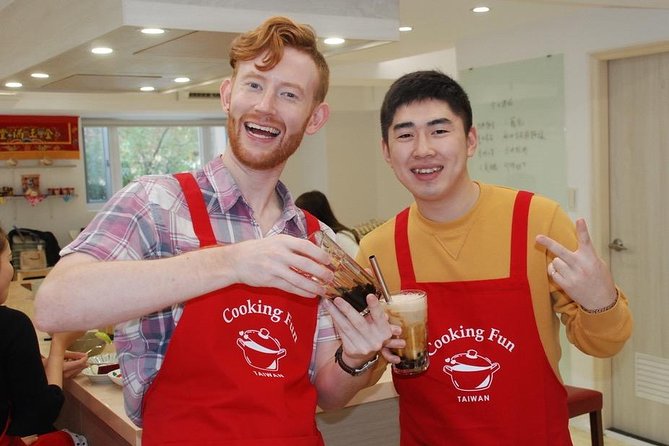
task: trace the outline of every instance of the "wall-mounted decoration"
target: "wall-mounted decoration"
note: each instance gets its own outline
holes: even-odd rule
[[[38,116],[0,115],[0,160],[40,159],[80,159],[79,140],[78,117],[72,116]]]
[[[23,194],[27,196],[35,196],[40,195],[40,174],[27,174],[21,176],[21,181]]]

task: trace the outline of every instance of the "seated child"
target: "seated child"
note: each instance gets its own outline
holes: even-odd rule
[[[87,445],[86,439],[82,436],[63,430],[57,430],[53,425],[64,403],[64,394],[62,388],[63,379],[78,374],[86,365],[87,356],[83,353],[67,352],[66,348],[84,333],[78,332],[53,333],[49,356],[43,360],[40,354],[36,332],[28,316],[21,312],[2,305],[7,300],[9,287],[14,271],[11,262],[11,250],[5,233],[0,227],[0,446],[58,446]]]

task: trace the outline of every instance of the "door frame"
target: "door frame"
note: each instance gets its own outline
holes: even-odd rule
[[[650,55],[669,51],[669,42],[661,42],[644,45],[615,49],[592,53],[590,57],[591,77],[591,98],[593,189],[592,196],[593,200],[592,213],[593,227],[598,229],[595,234],[591,234],[593,243],[603,260],[610,266],[610,250],[608,246],[610,239],[610,163],[608,79],[608,63],[613,60],[633,57]],[[600,389],[604,395],[603,423],[605,428],[611,426],[612,401],[612,359],[607,361],[596,361],[594,366],[595,372],[594,376],[603,378]]]

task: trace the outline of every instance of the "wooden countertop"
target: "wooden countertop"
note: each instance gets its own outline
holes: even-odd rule
[[[104,384],[98,383],[93,383],[86,377],[80,374],[76,377],[65,382],[64,387],[66,391],[86,407],[110,428],[126,440],[129,444],[139,446],[141,443],[141,428],[137,427],[127,416],[124,410],[122,389],[118,386],[110,381]]]
[[[111,382],[107,383],[93,383],[82,374],[76,377],[65,381],[64,389],[86,407],[111,429],[121,436],[131,445],[139,446],[141,442],[141,429],[132,423],[125,413],[123,405],[123,396],[121,388]],[[32,319],[33,313],[33,293],[30,288],[39,287],[40,280],[28,280],[20,282],[16,281],[10,283],[9,296],[6,305],[24,312]],[[348,403],[346,407],[354,406],[395,397],[395,393],[389,366],[379,381],[373,386],[362,390]],[[44,341],[46,334],[38,331],[38,337],[42,351],[48,353],[48,342]],[[321,412],[319,407],[316,412]]]

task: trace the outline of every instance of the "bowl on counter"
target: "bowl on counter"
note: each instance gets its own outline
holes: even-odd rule
[[[120,368],[112,371],[107,374],[109,380],[110,380],[115,384],[121,387],[123,386],[123,381],[121,372]]]
[[[117,354],[112,352],[113,353],[102,353],[88,358],[87,362],[89,365],[98,364],[96,365],[114,364],[118,364]]]
[[[110,383],[108,373],[100,374],[98,372],[99,365],[91,365],[83,370],[81,373],[89,379],[93,383],[99,384]]]

